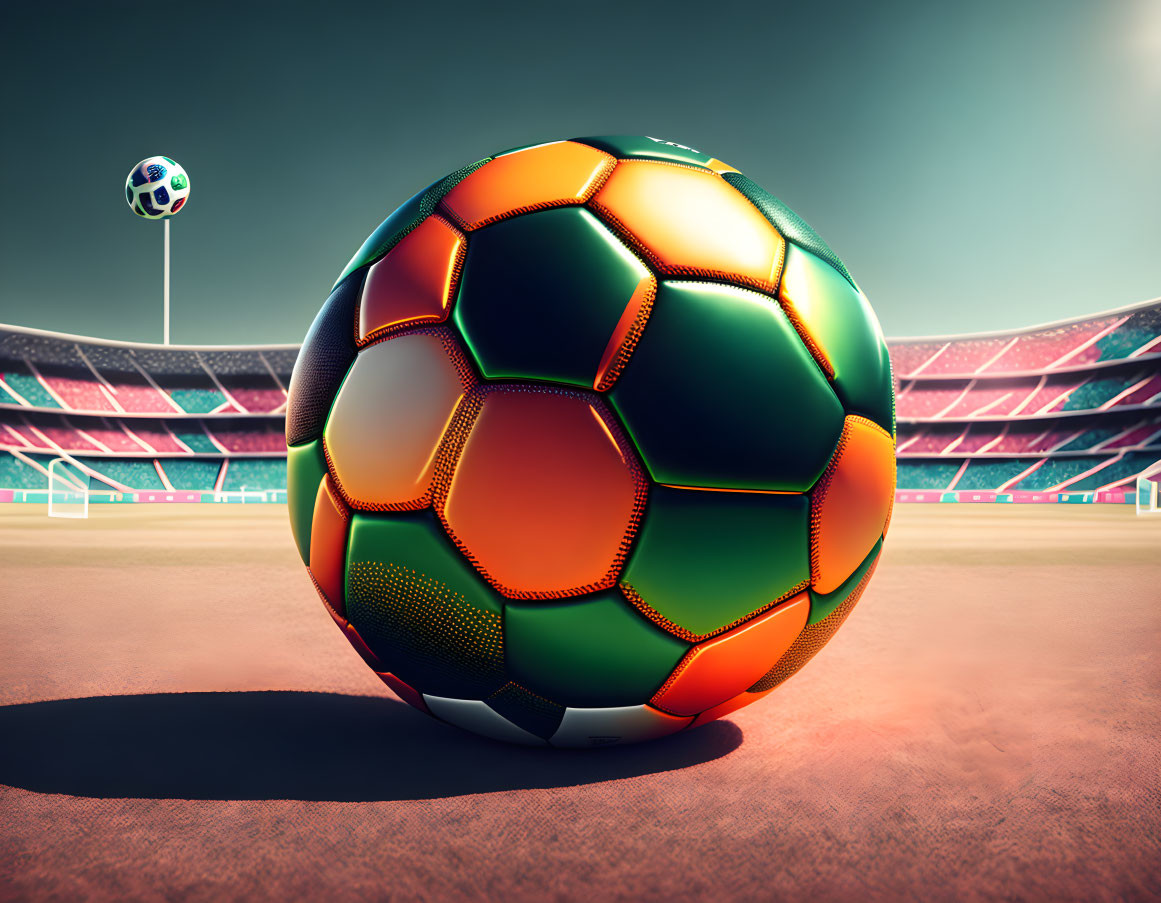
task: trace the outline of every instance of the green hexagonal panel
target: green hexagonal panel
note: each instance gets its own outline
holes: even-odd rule
[[[460,181],[489,161],[490,156],[460,169],[433,183],[403,203],[375,229],[348,263],[336,281],[336,285],[353,271],[382,257],[425,218],[434,211],[440,200]]]
[[[650,275],[648,269],[593,215],[582,208],[562,208],[542,211],[496,223],[472,233],[453,317],[485,378],[523,377],[592,387],[604,353],[639,282]]]
[[[644,704],[656,692],[689,648],[689,644],[663,631],[632,609],[621,593],[615,590],[565,602],[508,603],[506,608],[505,641],[507,667],[513,679],[530,690],[568,707],[606,707]]]
[[[815,255],[792,244],[788,244],[779,293],[792,308],[834,369],[833,387],[847,412],[863,415],[894,434],[894,389],[887,347],[878,321],[866,298],[829,264]]]
[[[636,444],[653,479],[666,485],[785,491],[806,491],[823,471],[840,436],[844,416],[841,404],[785,314],[773,299],[749,290],[711,283],[663,282],[642,336],[609,397]]]
[[[623,159],[636,158],[681,163],[704,167],[715,158],[693,148],[668,140],[646,136],[628,135],[614,135],[573,138],[569,140],[589,145]]]
[[[824,619],[849,597],[876,561],[881,551],[883,541],[880,539],[854,573],[837,588],[830,593],[824,594],[816,593],[812,588],[809,592],[810,600],[810,612],[807,623],[813,625]]]
[[[443,697],[481,699],[505,684],[501,599],[479,578],[447,538],[432,512],[401,515],[352,515],[347,557],[347,617],[389,671],[422,693]]]
[[[842,261],[814,229],[781,200],[741,173],[727,172],[722,175],[728,183],[744,195],[784,237],[787,241],[807,250],[827,261],[854,286],[854,281]]]
[[[309,565],[310,543],[315,503],[319,486],[327,469],[320,439],[302,445],[287,447],[287,497],[292,533],[304,564]]]
[[[652,492],[633,554],[622,576],[622,582],[656,613],[693,636],[709,635],[781,598],[809,580],[809,499],[801,494],[722,492],[656,487]]]

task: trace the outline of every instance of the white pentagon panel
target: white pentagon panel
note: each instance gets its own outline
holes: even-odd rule
[[[677,732],[690,724],[694,718],[669,715],[647,705],[601,708],[566,708],[561,724],[549,740],[554,747],[588,747],[639,742],[658,738]]]
[[[482,701],[440,697],[423,694],[423,699],[431,712],[438,718],[463,729],[500,741],[526,745],[545,746],[546,742],[542,739],[510,722]]]

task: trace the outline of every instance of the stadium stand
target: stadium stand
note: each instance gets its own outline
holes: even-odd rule
[[[888,340],[898,382],[898,488],[906,493],[939,491],[944,496],[979,492],[1005,495],[1014,500],[1057,500],[1084,493],[1101,500],[1118,501],[1134,487],[1136,476],[1161,457],[1161,299],[1080,320],[1004,333]]]
[[[90,474],[92,489],[125,500],[140,498],[175,501],[174,492],[208,497],[223,489],[277,494],[285,491],[284,414],[287,388],[298,346],[214,347],[165,346],[111,341],[11,327],[0,327],[0,492],[8,490],[44,495],[49,460],[62,455]]]
[[[925,493],[936,499],[1005,495],[1015,500],[1053,500],[1075,494],[1111,502],[1133,491],[1136,476],[1161,458],[1161,299],[1078,320],[1010,332],[888,340],[897,381],[898,484],[902,499]],[[125,499],[208,500],[258,492],[284,499],[286,393],[298,346],[165,346],[111,341],[0,325],[0,492],[44,493],[49,460],[62,455],[89,472],[94,488]]]

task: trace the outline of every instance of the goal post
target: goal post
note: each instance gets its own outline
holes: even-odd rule
[[[1136,478],[1136,512],[1137,516],[1161,515],[1161,460],[1145,470]]]
[[[63,457],[58,457],[49,462],[48,471],[47,513],[49,517],[83,519],[88,517],[90,486],[90,476],[74,463]]]

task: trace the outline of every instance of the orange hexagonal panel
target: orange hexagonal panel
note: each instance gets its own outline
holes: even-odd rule
[[[363,510],[402,510],[422,508],[430,501],[436,455],[446,429],[472,381],[461,351],[446,331],[437,329],[397,336],[366,348],[358,356],[335,398],[324,432],[324,445],[330,468],[340,493],[350,507]]]
[[[334,485],[330,474],[326,474],[321,482],[317,493],[312,523],[309,557],[309,570],[319,589],[336,613],[344,613],[344,576],[349,514]]]
[[[655,161],[629,160],[620,162],[590,203],[590,207],[604,216],[662,272],[669,275],[710,276],[770,291],[777,287],[786,245],[781,235],[744,196],[734,189],[717,174],[706,170]]]
[[[441,322],[446,319],[465,254],[466,244],[462,233],[441,217],[429,216],[399,242],[392,250],[369,269],[359,302],[357,339],[360,347],[391,331],[413,325]]]
[[[781,605],[689,650],[666,682],[650,701],[652,705],[677,715],[696,715],[721,704],[743,692],[763,676],[785,652],[805,627],[810,607],[809,594],[801,593]]]
[[[893,500],[896,474],[895,445],[889,433],[866,418],[848,414],[834,457],[811,493],[811,570],[812,590],[821,594],[833,592],[859,567],[878,540],[884,535]]]
[[[493,159],[458,183],[442,200],[441,207],[466,230],[472,230],[503,218],[543,208],[583,203],[589,199],[616,165],[615,157],[593,147],[569,141],[561,141],[529,148]]]
[[[443,500],[437,500],[437,510],[454,541],[498,590],[511,598],[555,598],[612,587],[645,499],[644,476],[617,424],[594,395],[559,390],[506,387],[487,392]]]

